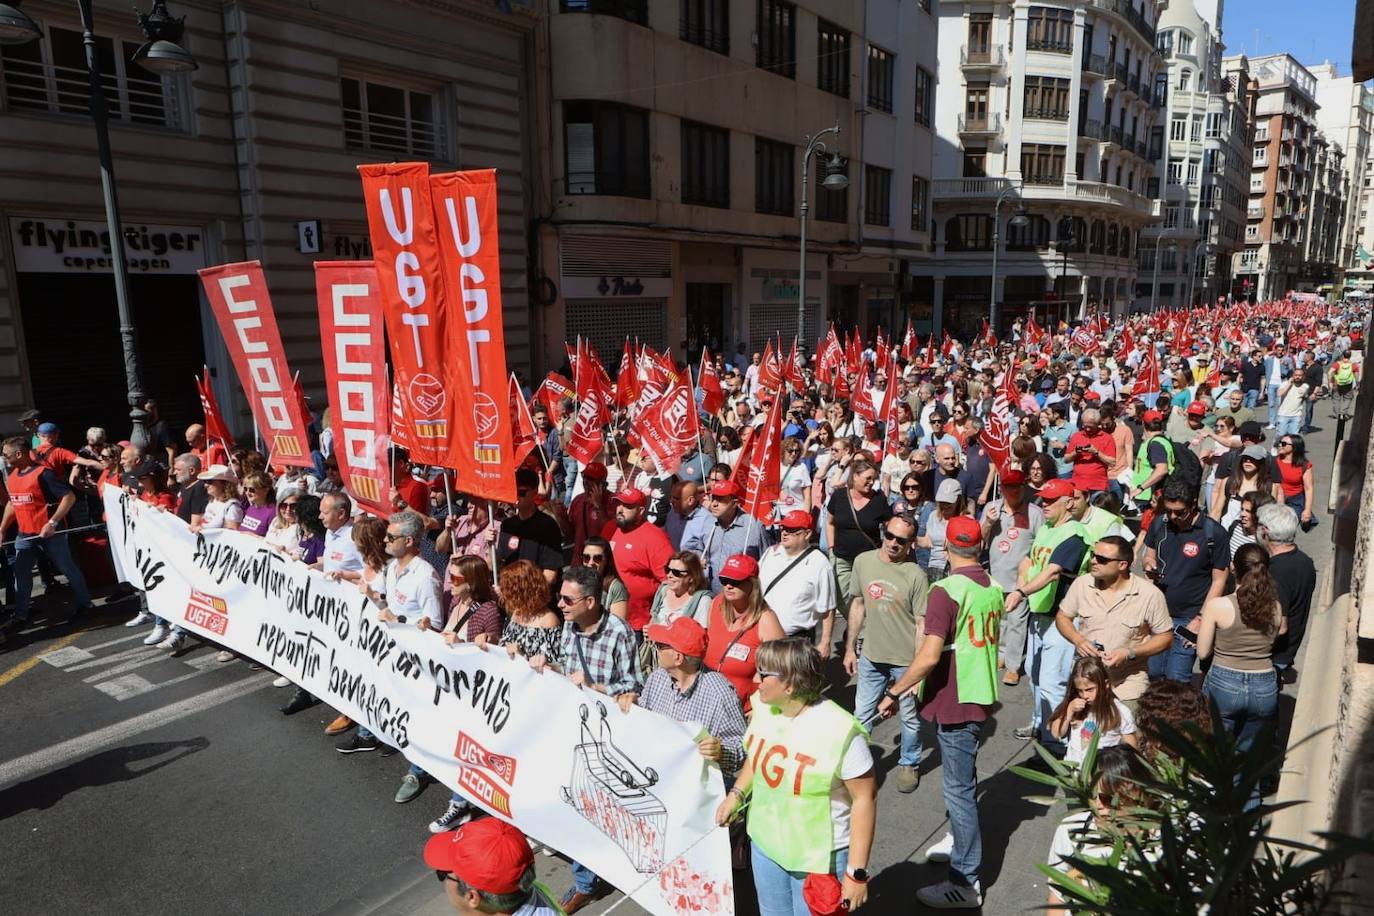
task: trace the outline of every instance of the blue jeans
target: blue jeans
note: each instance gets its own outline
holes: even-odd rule
[[[981,722],[956,723],[937,726],[937,739],[942,761],[942,788],[954,844],[949,865],[949,879],[955,884],[972,886],[978,882],[982,853],[981,835],[976,796],[977,782],[976,759]]]
[[[1049,732],[1049,724],[1053,713],[1064,700],[1067,682],[1073,663],[1074,647],[1058,630],[1054,622],[1056,614],[1052,612],[1043,614],[1031,613],[1029,622],[1028,659],[1028,674],[1031,680],[1033,697],[1031,727],[1039,730],[1041,743],[1047,747],[1062,748],[1064,743]]]
[[[75,596],[78,609],[90,607],[91,601],[87,587],[81,572],[70,554],[66,533],[59,533],[47,538],[19,534],[15,544],[14,574],[16,589],[15,616],[22,621],[28,621],[34,568],[40,552],[67,578]]]
[[[1303,418],[1301,415],[1293,416],[1287,416],[1281,415],[1277,417],[1277,428],[1276,437],[1285,435],[1300,434]]]
[[[1147,662],[1150,678],[1165,677],[1172,680],[1184,683],[1191,683],[1196,657],[1196,645],[1187,644],[1175,634],[1172,645],[1169,650],[1150,657]],[[1190,613],[1183,616],[1170,616],[1174,627],[1190,623],[1196,614]]]
[[[1260,392],[1259,389],[1248,389],[1244,391],[1244,397],[1243,406],[1247,408],[1253,408],[1258,405]]]
[[[862,723],[867,723],[874,715],[886,689],[904,675],[908,666],[870,661],[866,656],[860,655],[858,662],[855,704],[855,716]],[[921,758],[920,725],[916,699],[910,693],[903,695],[899,703],[901,734],[899,765],[917,767]]]
[[[802,888],[808,874],[804,872],[789,872],[775,862],[755,842],[751,852],[751,865],[758,901],[760,916],[810,916],[810,910],[803,899]],[[832,871],[841,882],[847,867],[848,847],[832,852]]]
[[[1228,732],[1236,739],[1239,750],[1243,752],[1251,747],[1262,728],[1276,720],[1279,688],[1277,673],[1272,667],[1259,671],[1240,671],[1214,665],[1206,676],[1203,687],[1204,692],[1216,705]],[[1260,804],[1258,785],[1246,805],[1246,810],[1251,810]]]
[[[578,476],[578,468],[576,459],[565,455],[562,460],[564,472],[563,493],[562,499],[565,507],[569,507],[573,497],[573,490]]]
[[[1268,421],[1268,425],[1272,427],[1277,425],[1277,413],[1279,402],[1278,392],[1280,387],[1278,384],[1268,384],[1267,389]]]
[[[1312,429],[1313,425],[1312,421],[1315,405],[1315,401],[1309,399],[1304,403],[1303,427],[1301,432],[1306,432]]]
[[[584,894],[591,894],[595,892],[599,879],[595,873],[578,862],[572,861],[572,871],[575,889]]]

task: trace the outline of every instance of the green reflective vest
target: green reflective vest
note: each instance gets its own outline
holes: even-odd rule
[[[1034,578],[1046,567],[1059,544],[1072,537],[1079,537],[1087,543],[1087,532],[1083,525],[1075,520],[1066,520],[1052,527],[1048,522],[1039,529],[1033,541],[1029,557],[1031,563],[1026,580]],[[1053,583],[1027,596],[1030,612],[1041,614],[1053,612],[1057,585]],[[1085,552],[1083,568],[1077,571],[1080,575],[1089,557]]]
[[[1133,487],[1140,487],[1149,477],[1153,471],[1154,466],[1149,462],[1148,454],[1149,446],[1152,442],[1158,440],[1164,445],[1168,458],[1168,469],[1171,473],[1175,466],[1175,456],[1173,443],[1165,436],[1161,434],[1156,434],[1145,439],[1138,450],[1132,482]],[[1153,487],[1142,489],[1135,499],[1141,501],[1149,501],[1153,495]]]
[[[954,652],[957,696],[960,703],[991,705],[998,701],[997,652],[1000,624],[1005,597],[1000,587],[994,583],[987,586],[980,585],[967,576],[955,572],[933,585],[932,589],[942,589],[960,608],[954,631],[954,645],[944,650]]]
[[[784,870],[823,874],[829,872],[834,843],[830,788],[838,773],[845,752],[855,735],[866,733],[858,719],[832,701],[824,699],[793,719],[761,700],[756,692],[752,699],[752,716],[745,736],[746,766],[753,772],[746,829],[752,841]]]
[[[1082,523],[1086,532],[1085,543],[1090,547],[1107,534],[1116,526],[1125,527],[1123,519],[1099,507],[1095,506],[1090,509]]]

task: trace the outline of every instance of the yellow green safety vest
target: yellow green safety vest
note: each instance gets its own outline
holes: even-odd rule
[[[1153,471],[1153,466],[1149,461],[1148,455],[1149,445],[1156,440],[1162,442],[1166,450],[1168,458],[1168,469],[1171,473],[1175,466],[1175,456],[1173,443],[1165,435],[1155,434],[1145,439],[1138,450],[1132,481],[1133,487],[1140,487]],[[1136,498],[1140,501],[1149,501],[1153,497],[1153,487],[1142,489]]]
[[[1031,563],[1027,579],[1034,578],[1046,567],[1059,544],[1071,537],[1079,537],[1087,543],[1088,534],[1082,523],[1070,519],[1052,527],[1048,522],[1039,528],[1033,541],[1029,557]],[[1057,585],[1053,583],[1026,597],[1031,613],[1043,614],[1052,612]],[[1077,571],[1080,575],[1086,567],[1088,557],[1085,552],[1083,567]]]
[[[753,694],[751,721],[745,736],[746,767],[753,772],[746,828],[752,842],[784,870],[823,874],[830,872],[834,838],[831,805],[831,784],[838,776],[844,754],[855,735],[866,733],[859,720],[831,700],[822,700],[808,711],[801,725]]]
[[[1355,375],[1352,361],[1346,359],[1336,362],[1334,378],[1336,383],[1340,385],[1346,385],[1350,384],[1354,381]]]
[[[954,634],[954,645],[945,649],[954,652],[957,696],[960,703],[991,705],[998,701],[997,653],[1001,617],[1004,605],[1004,594],[997,584],[980,585],[967,576],[954,572],[933,585],[932,589],[942,589],[960,607]]]
[[[1100,507],[1093,507],[1089,512],[1085,520],[1080,523],[1084,526],[1086,533],[1085,543],[1090,547],[1103,537],[1115,526],[1125,527],[1124,520]]]

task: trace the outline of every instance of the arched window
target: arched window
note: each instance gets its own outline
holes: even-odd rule
[[[1056,225],[1056,246],[1059,251],[1082,252],[1086,250],[1088,231],[1087,222],[1080,217],[1062,217]]]
[[[1094,220],[1089,234],[1089,251],[1093,254],[1102,254],[1104,250],[1105,238],[1105,224],[1103,220]]]
[[[1120,230],[1118,224],[1112,223],[1107,227],[1106,244],[1106,253],[1111,256],[1116,256],[1118,253],[1118,246],[1120,235]]]
[[[1007,249],[1020,251],[1041,250],[1048,248],[1050,236],[1050,224],[1047,217],[1040,215],[1027,215],[1028,223],[1024,226],[1019,227],[1008,224],[1007,235]]]
[[[1190,91],[1192,80],[1192,69],[1184,67],[1180,70],[1178,80],[1176,85],[1179,91]]]

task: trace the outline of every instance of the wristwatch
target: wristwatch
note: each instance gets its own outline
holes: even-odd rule
[[[869,873],[867,869],[861,868],[847,867],[845,875],[856,883],[866,883],[869,879]]]
[[[893,700],[895,702],[900,702],[900,696],[894,693],[890,690],[884,690],[884,696],[889,699]]]

